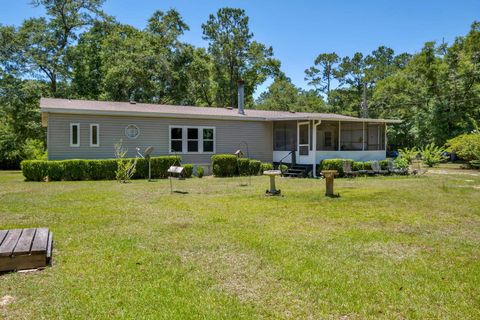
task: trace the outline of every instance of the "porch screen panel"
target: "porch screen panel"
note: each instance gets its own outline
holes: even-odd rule
[[[384,150],[385,148],[385,125],[383,124],[368,123],[366,127],[367,150]]]
[[[296,122],[291,122],[284,121],[280,122],[274,122],[274,151],[289,151],[296,150],[296,134],[297,136],[296,127]]]
[[[341,122],[341,141],[340,139],[341,146],[341,150],[345,150],[347,151],[351,150],[356,151],[363,149],[363,123],[359,122]]]
[[[338,150],[338,121],[334,122],[328,121],[323,121],[317,128],[316,137],[316,151],[333,151]]]

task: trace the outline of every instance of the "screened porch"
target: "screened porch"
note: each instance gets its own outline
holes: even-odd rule
[[[274,162],[290,163],[308,165],[314,165],[323,159],[334,158],[346,158],[358,161],[378,160],[385,159],[386,153],[386,123],[377,121],[360,119],[356,121],[315,120],[303,121],[278,121],[273,123],[273,154]]]

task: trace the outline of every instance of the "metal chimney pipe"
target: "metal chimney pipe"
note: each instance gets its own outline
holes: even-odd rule
[[[243,80],[239,80],[238,83],[238,113],[243,115],[245,114],[244,107],[244,82]]]

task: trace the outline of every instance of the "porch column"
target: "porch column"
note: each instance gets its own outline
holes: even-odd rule
[[[365,151],[365,123],[363,120],[362,125],[362,151]]]
[[[317,177],[316,171],[317,169],[317,156],[316,158],[317,152],[317,127],[321,124],[321,120],[318,120],[318,124],[316,119],[313,122],[313,146],[313,177]]]
[[[385,137],[384,140],[384,149],[386,152],[387,148],[387,123],[385,123],[384,132]]]
[[[338,151],[341,151],[341,121],[339,120],[338,138]]]

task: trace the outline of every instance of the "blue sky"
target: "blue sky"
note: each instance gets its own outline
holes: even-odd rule
[[[456,36],[466,35],[473,20],[480,20],[480,0],[474,0],[404,0],[400,1],[376,0],[356,1],[352,0],[332,1],[297,0],[293,1],[230,0],[226,1],[210,0],[107,0],[103,8],[108,14],[116,16],[119,21],[143,28],[147,20],[156,9],[165,10],[176,8],[181,14],[191,30],[184,35],[183,40],[197,46],[207,46],[202,37],[201,24],[206,21],[210,13],[215,13],[218,8],[227,6],[244,8],[250,19],[250,28],[256,40],[273,47],[275,55],[282,63],[282,69],[298,87],[308,88],[304,78],[304,70],[313,64],[313,60],[319,53],[336,51],[340,56],[351,55],[358,51],[367,54],[382,44],[392,48],[397,52],[418,52],[426,41],[452,42]],[[0,23],[6,25],[18,25],[26,18],[43,14],[41,9],[32,7],[29,0],[1,0]],[[269,83],[265,83],[258,91],[264,90]]]

